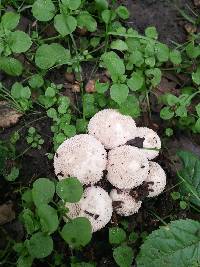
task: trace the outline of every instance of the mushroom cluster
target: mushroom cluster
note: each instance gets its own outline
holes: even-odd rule
[[[66,203],[68,210],[68,217],[72,218],[81,217],[87,217],[90,221],[94,232],[104,227],[111,219],[113,211],[122,216],[128,216],[137,213],[142,204],[142,200],[146,197],[154,197],[160,194],[164,190],[166,183],[166,174],[160,165],[152,160],[158,156],[161,145],[160,139],[156,132],[146,127],[136,127],[135,121],[129,116],[122,115],[118,111],[111,109],[105,109],[95,114],[90,120],[88,126],[88,134],[80,134],[66,140],[60,145],[55,154],[54,159],[54,167],[56,176],[60,179],[67,179],[67,177],[76,177],[85,187],[84,193],[81,199],[78,203]],[[101,179],[109,185],[104,190],[100,184],[102,184]]]

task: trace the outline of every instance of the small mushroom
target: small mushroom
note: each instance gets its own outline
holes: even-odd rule
[[[137,127],[134,137],[132,135],[132,138],[125,144],[131,145],[136,147],[141,148],[142,153],[150,160],[153,159],[158,156],[159,152],[159,150],[161,147],[161,141],[159,137],[156,132],[149,128],[145,127]]]
[[[112,206],[112,201],[108,194],[105,190],[100,187],[95,186],[91,186],[91,187],[86,188],[83,195],[81,199],[78,203],[67,203],[66,206],[69,210],[67,214],[67,216],[71,218],[82,217],[87,217],[90,222],[91,223],[93,232],[95,232],[101,229],[110,221],[112,214],[113,209]]]
[[[135,122],[130,116],[126,116],[121,114],[117,111],[113,109],[105,109],[95,114],[90,120],[88,126],[88,132],[96,138],[104,145],[106,149],[111,149],[124,144],[135,134],[136,127]]]
[[[149,173],[146,180],[144,181],[148,183],[148,188],[149,192],[148,197],[154,197],[160,194],[164,189],[166,185],[166,176],[165,172],[159,164],[155,162],[149,162]]]
[[[118,147],[114,149],[109,151],[108,155],[107,172],[108,170],[107,177],[108,181],[114,186],[119,189],[131,189],[136,187],[140,185],[147,177],[149,169],[149,165],[148,161],[146,157],[138,148],[126,145],[124,146]]]
[[[131,192],[128,190],[118,190],[114,189],[110,191],[110,196],[113,202],[113,208],[116,212],[118,214],[122,216],[128,216],[133,215],[133,214],[138,212],[139,208],[141,207],[142,201],[136,201],[129,193]]]
[[[104,171],[106,167],[107,157],[107,153],[102,144],[92,136],[85,134],[80,134],[68,139],[61,144],[58,148],[54,157],[54,167],[56,175],[60,179],[66,178],[71,176],[79,179],[82,184],[93,184],[97,182],[101,179],[103,175],[103,171]]]

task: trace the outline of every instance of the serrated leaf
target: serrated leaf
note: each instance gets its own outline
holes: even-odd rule
[[[183,164],[183,167],[179,173],[179,177],[182,182],[180,186],[181,189],[183,194],[187,196],[188,200],[200,207],[200,158],[188,151],[179,151],[177,154],[180,158]]]
[[[32,13],[35,18],[40,21],[48,21],[52,19],[54,17],[55,13],[55,7],[52,1],[53,0],[36,0],[33,5],[32,8]]]
[[[114,82],[116,82],[121,79],[120,78],[125,72],[125,68],[123,60],[121,59],[120,58],[115,52],[111,51],[112,52],[107,52],[102,55],[101,59],[102,59],[105,66],[108,70],[110,74],[113,81]]]
[[[181,267],[186,267],[193,266],[194,263],[200,263],[200,249],[199,251],[200,243],[200,237],[199,233],[200,227],[200,223],[196,221],[187,219],[188,220],[179,220],[171,222],[169,225],[161,227],[159,230],[156,230],[149,235],[142,246],[139,254],[137,258],[137,267],[174,267],[176,266]]]

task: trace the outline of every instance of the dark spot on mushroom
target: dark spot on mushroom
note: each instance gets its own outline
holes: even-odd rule
[[[140,167],[142,168],[142,169],[146,167],[144,165]]]
[[[99,217],[99,215],[95,214],[94,217],[94,218],[96,221]]]
[[[90,216],[93,217],[94,215],[94,214],[87,211],[87,210],[83,211]]]
[[[145,139],[146,138],[135,137],[135,138],[128,141],[127,141],[125,145],[127,145],[134,146],[139,148],[143,148],[143,143]]]
[[[131,190],[130,189],[129,195],[133,197],[134,198],[136,202],[141,201],[149,195],[149,192],[153,192],[153,191],[150,187],[149,189],[149,185],[153,185],[155,183],[153,182],[143,182],[141,185]]]
[[[113,201],[112,203],[113,209],[118,209],[122,207],[123,201]]]
[[[64,174],[61,172],[60,171],[57,175],[57,176],[61,176],[64,177]]]
[[[58,153],[56,151],[55,155],[58,159]]]
[[[103,170],[103,177],[105,178],[108,172],[107,170]]]

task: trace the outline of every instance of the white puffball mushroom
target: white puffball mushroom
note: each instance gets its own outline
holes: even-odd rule
[[[164,189],[166,185],[166,176],[165,172],[159,164],[155,162],[149,162],[149,173],[145,182],[148,183],[148,188],[149,192],[148,197],[154,197],[160,194]]]
[[[113,189],[110,193],[110,197],[112,198],[113,204],[113,208],[116,212],[118,214],[122,216],[128,216],[133,215],[133,214],[138,212],[139,208],[141,207],[142,201],[137,201],[129,194],[130,192],[130,190],[126,190],[122,191],[122,190]]]
[[[148,160],[144,154],[140,152],[138,148],[126,145],[124,146],[118,147],[114,149],[109,151],[108,155],[107,174],[107,180],[114,186],[119,189],[131,189],[136,187],[140,185],[147,177],[149,169],[149,165]]]
[[[135,135],[133,135],[131,139],[126,143],[129,145],[131,145],[140,148],[140,149],[145,156],[150,160],[151,160],[158,156],[160,148],[161,148],[161,141],[159,137],[156,132],[149,128],[145,127],[137,127],[136,132],[135,130]]]
[[[111,149],[124,144],[133,136],[136,129],[135,121],[129,116],[126,116],[121,114],[117,111],[113,109],[105,109],[95,114],[90,120],[88,126],[88,132],[96,138],[104,145],[106,149]]]
[[[107,157],[107,153],[102,144],[96,139],[92,136],[87,134],[80,134],[66,140],[60,145],[55,154],[54,159],[54,165],[55,173],[59,179],[70,177],[76,177],[83,184],[93,184],[97,182],[101,179],[103,175],[103,171],[104,171],[106,167]]]
[[[112,201],[109,195],[105,190],[100,187],[95,186],[91,186],[91,187],[86,188],[83,195],[81,199],[78,203],[67,203],[66,206],[69,210],[67,214],[68,218],[84,217],[88,218],[92,226],[93,233],[103,228],[110,221],[112,214],[113,209],[112,206]]]

